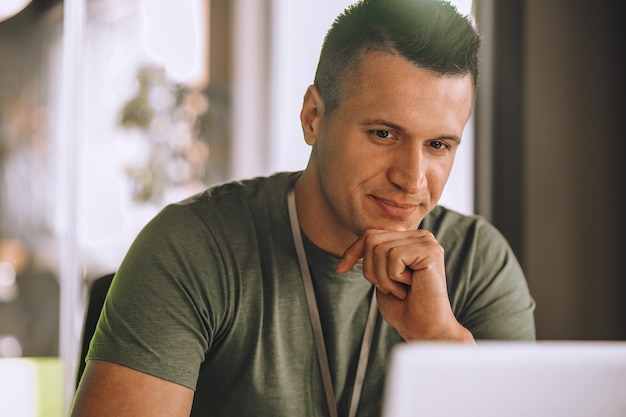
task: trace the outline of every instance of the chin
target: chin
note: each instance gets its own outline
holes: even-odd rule
[[[419,222],[417,225],[403,226],[398,226],[389,228],[389,230],[401,232],[407,232],[405,231],[416,230],[419,226]]]
[[[367,227],[362,230],[362,232],[369,229],[384,230],[402,232],[413,230],[416,230],[421,222],[402,222],[390,220],[386,220],[384,221],[372,222],[370,227]]]

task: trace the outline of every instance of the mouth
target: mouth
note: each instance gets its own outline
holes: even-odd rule
[[[373,199],[386,216],[393,218],[400,219],[407,219],[411,217],[419,207],[419,204],[413,203],[400,202],[375,196],[372,196]]]

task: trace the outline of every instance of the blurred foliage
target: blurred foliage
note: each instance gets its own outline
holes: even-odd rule
[[[210,141],[215,134],[216,116],[216,109],[223,108],[224,104],[218,96],[211,97],[211,88],[195,89],[183,84],[169,81],[162,67],[143,67],[138,71],[137,78],[139,86],[137,94],[124,105],[121,112],[120,123],[123,128],[140,130],[145,139],[145,158],[141,158],[141,162],[126,167],[125,172],[132,182],[133,200],[144,203],[152,202],[160,203],[169,187],[179,187],[200,189],[211,182],[211,170],[209,165]]]

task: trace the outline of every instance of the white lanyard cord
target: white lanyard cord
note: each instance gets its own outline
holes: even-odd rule
[[[319,363],[329,411],[331,417],[338,417],[338,411],[335,398],[320,317],[313,285],[300,230],[295,201],[294,188],[295,180],[291,180],[288,192],[288,205],[290,222],[305,291],[306,299],[318,356]],[[371,348],[374,330],[378,312],[375,289],[372,294],[367,321],[362,340],[349,412],[349,417],[355,417],[358,407]]]

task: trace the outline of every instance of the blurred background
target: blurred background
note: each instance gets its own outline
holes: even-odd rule
[[[39,402],[16,400],[10,416],[45,415],[40,410],[65,409],[73,392],[88,291],[94,279],[114,271],[137,233],[162,207],[219,182],[305,167],[309,150],[302,138],[298,117],[303,94],[312,80],[323,37],[334,18],[351,0],[179,0],[175,2],[135,0],[2,0],[0,7],[0,356],[11,373],[0,371],[0,404],[37,385],[37,374],[52,378]],[[613,1],[553,0],[467,0],[456,2],[461,11],[474,17],[483,35],[481,82],[475,112],[467,127],[452,175],[441,203],[462,212],[486,215],[505,235],[521,261],[537,304],[537,332],[539,339],[626,340],[626,262],[623,254],[624,114],[624,39]]]

